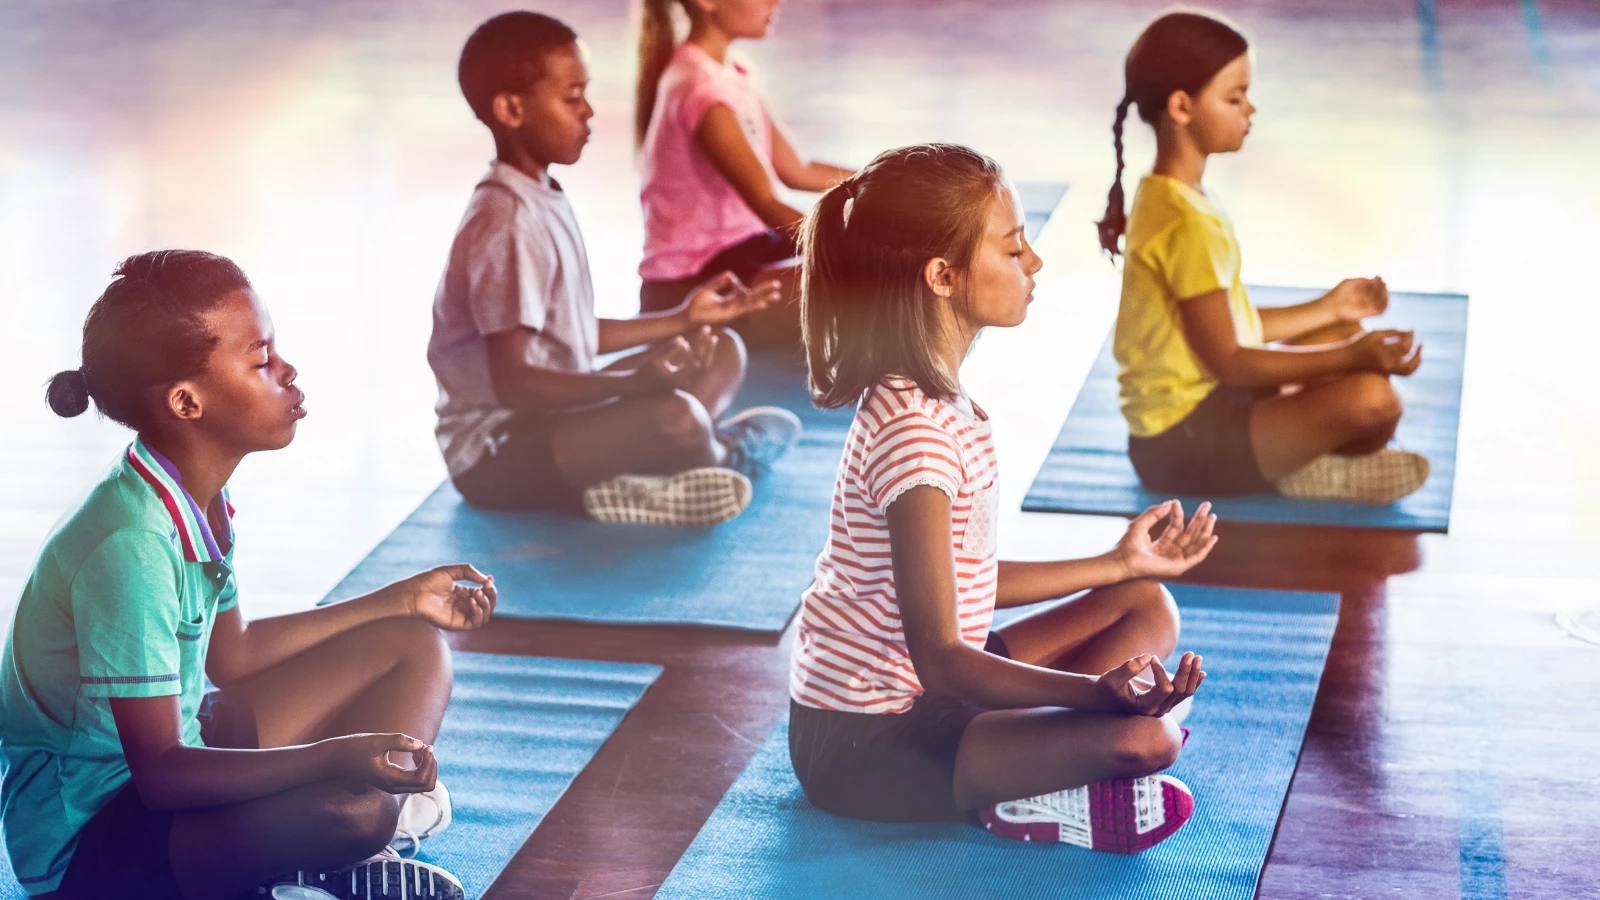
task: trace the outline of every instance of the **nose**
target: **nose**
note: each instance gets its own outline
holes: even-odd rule
[[[581,120],[586,123],[594,116],[595,112],[591,104],[586,99],[581,112]]]
[[[287,388],[293,385],[298,376],[298,370],[291,364],[283,361],[283,370],[282,385]]]

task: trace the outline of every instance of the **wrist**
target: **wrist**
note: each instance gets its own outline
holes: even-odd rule
[[[1115,584],[1135,579],[1141,577],[1135,565],[1121,548],[1116,548],[1102,555],[1099,560],[1106,573],[1104,584]]]

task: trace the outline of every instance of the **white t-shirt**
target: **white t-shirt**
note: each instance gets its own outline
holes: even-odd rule
[[[586,250],[577,220],[562,188],[547,175],[537,180],[497,160],[476,187],[452,245],[447,266],[436,293],[428,358],[439,387],[437,438],[451,476],[462,475],[482,457],[492,432],[512,414],[495,395],[490,374],[486,337],[524,325],[538,333],[527,361],[534,366],[571,373],[592,372],[598,345],[598,325]]]
[[[814,584],[805,592],[791,662],[790,697],[808,707],[860,713],[898,713],[908,710],[923,690],[912,665],[896,597],[886,508],[906,490],[919,485],[933,486],[950,496],[957,620],[963,641],[981,649],[989,633],[996,599],[998,472],[990,421],[963,397],[955,404],[934,400],[906,379],[891,379],[874,389],[860,405],[846,442],[833,493],[830,536],[816,563]]]

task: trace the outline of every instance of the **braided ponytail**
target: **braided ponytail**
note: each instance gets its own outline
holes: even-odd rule
[[[1122,178],[1125,166],[1124,159],[1123,128],[1127,113],[1133,101],[1126,95],[1118,105],[1113,127],[1116,166],[1113,184],[1109,192],[1107,206],[1104,217],[1097,225],[1101,246],[1110,255],[1114,257],[1120,254],[1120,242],[1126,230],[1127,219]]]

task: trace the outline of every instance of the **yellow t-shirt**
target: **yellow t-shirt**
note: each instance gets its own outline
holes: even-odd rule
[[[1191,350],[1183,331],[1178,302],[1227,288],[1237,337],[1241,346],[1259,346],[1264,343],[1260,315],[1251,303],[1240,276],[1240,251],[1230,220],[1205,195],[1174,178],[1151,174],[1140,181],[1128,220],[1122,292],[1112,349],[1119,366],[1120,406],[1133,436],[1156,436],[1184,419],[1218,384]]]

